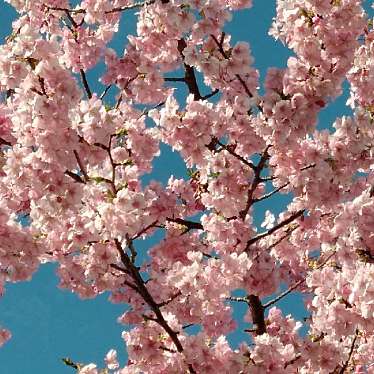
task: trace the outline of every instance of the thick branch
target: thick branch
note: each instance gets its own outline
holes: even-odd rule
[[[189,90],[189,93],[194,95],[194,99],[196,100],[200,100],[202,99],[197,82],[194,69],[193,67],[185,63],[184,60],[183,50],[187,47],[186,41],[184,39],[180,39],[179,41],[178,39],[178,50],[183,60],[185,72],[185,76],[184,79],[186,83]]]
[[[264,314],[265,309],[264,308],[259,297],[255,295],[249,295],[248,298],[249,306],[253,323],[256,326],[255,331],[256,335],[261,335],[265,333],[266,333],[266,326]]]

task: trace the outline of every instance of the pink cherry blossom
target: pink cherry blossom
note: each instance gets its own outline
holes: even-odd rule
[[[81,0],[72,7],[67,0],[7,0],[19,13],[12,32],[0,49],[0,296],[6,291],[8,283],[29,280],[43,263],[56,262],[60,288],[68,289],[83,298],[93,298],[107,291],[111,302],[124,305],[118,323],[131,326],[123,332],[129,362],[121,368],[115,349],[108,350],[103,370],[93,363],[73,363],[80,374],[191,373],[374,373],[374,172],[374,96],[374,32],[361,0],[277,0],[275,17],[268,33],[293,51],[282,69],[271,67],[261,78],[249,43],[237,41],[223,30],[236,11],[253,6],[250,0],[195,0],[179,1]],[[354,110],[350,116],[340,116],[320,131],[317,123],[321,110],[342,94],[344,81],[350,84],[348,104]],[[147,179],[160,162],[163,175],[169,171],[170,160],[162,153],[169,146],[186,165],[186,178],[169,175],[164,182]],[[305,319],[299,322],[293,315],[283,313],[280,302],[293,293],[303,297]],[[136,33],[123,36],[123,52],[114,51],[110,43],[126,17],[136,17]],[[144,251],[138,243],[158,233],[162,236]],[[234,317],[235,303],[240,303],[245,311],[243,320]],[[10,339],[10,331],[0,328],[0,346]],[[287,193],[287,205],[272,197]],[[237,345],[231,343],[231,333],[242,339]],[[95,66],[105,66],[104,73],[98,73]],[[99,82],[106,87],[98,93]]]

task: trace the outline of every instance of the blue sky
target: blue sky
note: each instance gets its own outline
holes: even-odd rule
[[[117,348],[121,364],[125,363],[125,351],[121,333],[124,327],[116,323],[116,319],[125,309],[125,305],[114,305],[107,301],[107,295],[102,295],[93,300],[81,300],[70,292],[60,290],[56,288],[58,281],[54,273],[56,267],[50,264],[42,266],[31,282],[7,285],[5,296],[0,299],[0,323],[12,331],[13,337],[0,351],[1,374],[49,373],[58,374],[72,373],[73,369],[66,367],[60,359],[68,356],[77,362],[95,362],[102,366],[105,354],[111,348]],[[269,66],[285,67],[287,58],[291,53],[279,42],[274,41],[267,33],[275,13],[275,0],[254,0],[253,8],[235,14],[226,31],[232,34],[234,41],[244,40],[250,43],[256,67],[260,70],[262,80]],[[186,177],[186,171],[183,163],[179,157],[164,145],[161,156],[154,164],[154,172],[143,180],[145,184],[151,179],[156,179],[165,183],[172,173],[177,177]],[[344,94],[322,112],[319,118],[319,128],[330,128],[335,116],[351,113],[345,105],[347,97],[347,89]],[[11,22],[16,15],[9,5],[0,1],[0,38],[2,42],[11,31]],[[266,209],[270,209],[275,213],[282,211],[290,197],[281,196],[259,206],[255,213],[257,224],[263,217]],[[297,295],[286,298],[279,304],[286,314],[291,313],[300,318],[307,316]],[[134,17],[128,13],[122,19],[121,34],[133,32],[135,28]],[[155,237],[140,243],[140,249],[144,251],[160,239],[162,233],[158,233]],[[111,46],[120,52],[123,48],[124,37],[117,36]],[[233,345],[245,336],[236,334],[230,337],[230,341]],[[104,66],[100,66],[88,74],[88,78],[94,78]],[[239,318],[245,309],[240,306],[235,306],[235,315]],[[101,93],[101,88],[92,84]]]

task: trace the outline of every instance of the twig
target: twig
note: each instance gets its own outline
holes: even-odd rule
[[[67,357],[68,358],[62,358],[62,360],[66,366],[69,366],[77,370],[79,370],[81,365],[74,363],[71,359]]]
[[[80,69],[80,73],[82,81],[83,84],[88,98],[91,99],[92,97],[92,93],[87,80],[86,75],[83,69]]]
[[[89,177],[81,160],[77,151],[75,150],[73,151],[79,167],[84,177],[84,180],[87,182],[89,179]]]
[[[311,168],[315,167],[316,165],[317,164],[313,163],[311,164],[310,164],[299,169],[301,170],[299,171],[303,171],[308,169]]]
[[[189,230],[194,229],[199,230],[203,230],[203,225],[200,223],[182,219],[180,218],[166,218],[167,221],[176,223],[187,227]]]
[[[278,192],[282,189],[289,185],[290,182],[288,182],[284,184],[267,194],[266,194],[259,198],[253,199],[254,202],[258,202],[266,199],[269,198]]]
[[[248,189],[246,206],[245,207],[239,214],[241,219],[244,221],[246,216],[247,215],[250,208],[253,204],[254,203],[253,196],[254,193],[258,186],[261,182],[261,173],[264,168],[269,157],[268,150],[271,146],[269,144],[262,153],[261,158],[258,164],[258,165],[255,166],[254,171],[254,179],[252,183],[251,182],[251,187]]]
[[[346,360],[341,369],[339,372],[339,374],[344,374],[345,370],[348,368],[349,362],[351,359],[358,336],[358,329],[356,329],[355,335],[352,342],[349,353],[347,360]]]
[[[68,170],[67,171],[66,169],[64,173],[76,181],[76,182],[85,184],[85,181],[78,175]]]
[[[62,11],[66,13],[67,12],[75,14],[84,13],[86,13],[86,10],[84,9],[71,9],[59,7],[52,7],[45,5],[48,10]]]
[[[229,58],[223,48],[223,43],[225,34],[223,32],[221,35],[221,39],[219,42],[217,39],[213,34],[210,35],[218,47],[218,49],[222,56],[227,60],[229,60]],[[253,95],[250,91],[247,85],[243,79],[239,74],[235,74],[235,77],[238,79],[247,95],[251,98],[253,97]],[[261,110],[262,110],[262,108],[258,108]]]
[[[177,293],[172,296],[167,300],[163,302],[159,303],[158,304],[159,307],[161,307],[165,306],[169,304],[178,297],[182,295],[181,291],[178,291]]]
[[[274,304],[290,293],[294,290],[300,285],[305,282],[305,277],[297,282],[291,287],[284,292],[282,293],[272,300],[265,304],[264,303],[264,307],[265,309]]]
[[[276,231],[290,223],[299,217],[302,216],[305,211],[305,209],[303,209],[296,212],[286,219],[267,231],[256,236],[248,241],[246,246],[245,251],[248,251],[250,246],[259,240],[272,234]]]
[[[231,147],[222,143],[218,140],[216,140],[216,144],[217,144],[227,151],[230,154],[252,169],[255,170],[256,170],[256,166],[251,162],[247,161],[244,157],[241,156],[231,149]]]
[[[140,231],[133,237],[132,236],[131,241],[135,240],[142,236],[143,234],[151,228],[154,227],[156,227],[158,220],[155,220],[155,221],[151,223],[145,227]]]
[[[294,231],[299,227],[299,225],[295,225],[297,226],[291,228],[291,229],[286,231],[286,234],[277,240],[272,244],[268,247],[267,246],[266,251],[269,251],[284,240],[285,238],[289,237],[292,233]],[[261,252],[260,251],[257,255],[253,257],[253,260],[255,260],[260,256]]]
[[[219,93],[219,89],[216,89],[210,93],[206,95],[201,97],[201,100],[206,100],[212,97],[218,93]]]
[[[110,83],[108,86],[107,85],[103,92],[100,96],[100,100],[102,100],[105,96],[109,90],[112,86]]]
[[[265,304],[264,307],[265,309],[274,304],[280,300],[294,290],[300,285],[306,281],[306,278],[303,278],[297,282],[292,286],[288,289],[276,297],[272,300]],[[336,252],[333,252],[332,254],[328,256],[326,260],[321,263],[321,264],[317,266],[315,270],[317,270],[324,266],[329,260]]]
[[[164,81],[169,82],[183,82],[183,83],[185,82],[185,78],[183,77],[164,77]]]
[[[284,369],[288,368],[286,367],[293,364],[302,357],[301,354],[297,354],[294,358],[289,361],[287,361],[284,365]]]
[[[154,0],[150,0],[150,1],[134,3],[134,4],[128,6],[118,7],[117,7],[105,12],[105,14],[109,14],[117,12],[122,12],[124,11],[133,9],[153,4],[156,1]]]

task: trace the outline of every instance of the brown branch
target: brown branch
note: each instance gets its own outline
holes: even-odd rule
[[[169,304],[178,297],[182,295],[181,291],[178,291],[177,293],[172,296],[167,300],[157,304],[159,305],[157,306],[161,307],[165,306]]]
[[[247,194],[247,202],[245,207],[239,214],[241,219],[244,221],[246,216],[247,215],[250,208],[253,204],[254,203],[253,196],[254,193],[258,186],[261,182],[261,177],[260,175],[266,164],[266,162],[269,158],[268,150],[270,147],[270,145],[268,145],[263,152],[261,156],[261,158],[257,166],[255,166],[254,171],[254,178],[253,182],[252,182]]]
[[[311,168],[315,167],[316,165],[317,164],[313,163],[312,164],[305,166],[301,168],[300,167],[300,171],[303,171],[308,169]]]
[[[109,90],[112,86],[110,83],[107,87],[106,85],[106,87],[102,93],[99,98],[100,98],[101,101],[105,96]]]
[[[143,116],[148,115],[149,111],[155,109],[159,108],[160,107],[165,104],[165,100],[164,102],[160,102],[160,103],[153,107],[148,109],[144,109],[142,113],[139,118],[141,118]]]
[[[212,97],[218,93],[219,93],[219,89],[216,89],[214,90],[210,93],[202,97],[201,100],[206,100]]]
[[[78,25],[72,16],[68,9],[64,9],[64,12],[69,20],[71,24],[75,29],[76,27],[77,29]]]
[[[265,304],[264,307],[265,309],[274,304],[286,296],[294,290],[300,285],[306,281],[306,278],[304,278],[295,283],[295,284],[279,295]],[[323,267],[336,252],[333,252],[332,254],[328,256],[326,260],[325,260],[319,265],[314,269],[317,270]]]
[[[85,13],[86,13],[86,10],[84,9],[71,9],[59,7],[52,7],[45,5],[45,7],[49,10],[61,11],[66,13],[66,12],[74,14]]]
[[[355,335],[352,342],[349,353],[347,360],[345,362],[339,372],[339,374],[344,374],[344,373],[348,367],[350,361],[354,350],[355,344],[357,340],[358,336],[358,330],[356,329]]]
[[[286,296],[294,290],[300,285],[305,282],[305,277],[297,282],[292,286],[284,292],[282,293],[272,300],[266,303],[264,306],[265,309],[274,304]]]
[[[190,94],[193,94],[195,100],[200,100],[202,99],[197,82],[195,72],[193,67],[185,63],[184,60],[183,50],[187,47],[186,41],[183,38],[178,40],[178,50],[182,58],[184,66],[185,71],[185,75],[184,79],[187,86]]]
[[[243,157],[238,154],[228,145],[226,145],[222,143],[218,140],[216,140],[216,144],[217,144],[227,151],[230,154],[255,171],[256,169],[256,167],[252,162],[248,161]]]
[[[72,172],[68,170],[65,170],[64,174],[68,175],[70,177],[76,181],[76,182],[85,184],[85,182],[79,175]]]
[[[150,0],[150,1],[134,3],[134,4],[128,6],[118,7],[117,7],[105,12],[105,14],[109,14],[119,12],[121,12],[133,9],[138,8],[155,3],[155,0]]]
[[[229,301],[242,302],[247,303],[249,307],[253,324],[254,324],[255,328],[251,329],[247,329],[243,331],[254,333],[257,335],[261,335],[266,333],[266,325],[264,313],[266,308],[262,304],[260,298],[256,295],[248,295],[245,297],[229,297],[225,299]]]
[[[269,193],[262,196],[263,197],[253,199],[253,202],[258,202],[266,199],[269,198],[284,188],[289,185],[290,182],[287,182]]]
[[[131,5],[122,7],[117,7],[107,11],[105,11],[105,14],[109,14],[113,13],[120,12],[137,8],[147,5],[151,5],[156,1],[154,0],[149,0],[151,1],[141,2],[135,3]],[[72,9],[60,7],[52,7],[45,5],[45,7],[49,10],[61,11],[66,13],[69,14],[85,14],[87,10],[83,9]]]
[[[289,361],[287,361],[284,365],[284,369],[288,368],[286,367],[293,364],[302,357],[301,354],[297,354],[294,358]]]
[[[300,225],[296,225],[296,226],[291,228],[291,229],[286,231],[286,234],[281,237],[268,247],[264,250],[269,251],[273,248],[279,244],[285,239],[291,235],[293,231],[295,231],[299,226]],[[255,260],[260,256],[261,252],[259,252],[255,257],[254,255],[253,260]]]
[[[266,333],[266,326],[264,314],[265,309],[261,302],[260,298],[256,295],[248,295],[248,301],[251,314],[252,321],[255,326],[255,331],[256,335],[261,335],[265,333]]]
[[[155,221],[151,223],[145,227],[140,231],[133,237],[132,236],[131,241],[135,240],[142,236],[143,234],[151,228],[154,227],[156,227],[158,220],[155,220]]]
[[[217,39],[213,34],[210,35],[211,37],[217,45],[218,47],[218,49],[222,56],[227,60],[229,60],[229,56],[226,53],[223,48],[223,44],[225,35],[223,32],[221,35],[221,39],[219,42]],[[241,84],[244,89],[244,90],[249,97],[251,98],[254,96],[253,95],[250,91],[247,85],[243,79],[239,74],[235,74],[235,76]],[[258,108],[261,110],[262,110],[262,108]]]
[[[2,138],[0,138],[0,147],[1,145],[12,146],[12,144],[4,139]]]
[[[77,364],[71,360],[71,359],[67,357],[68,358],[63,358],[61,359],[65,365],[73,368],[77,370],[80,370],[81,365],[79,364]]]
[[[301,216],[302,216],[305,211],[305,208],[294,213],[289,217],[272,228],[267,231],[256,236],[249,240],[248,241],[246,246],[245,251],[248,251],[250,246],[259,240],[272,234],[281,228],[285,226]]]
[[[183,352],[183,347],[178,337],[178,333],[173,330],[169,325],[165,319],[162,313],[158,304],[157,304],[145,285],[144,281],[141,276],[138,269],[131,261],[129,257],[123,249],[118,239],[113,240],[120,255],[122,263],[129,272],[131,277],[135,283],[139,294],[151,309],[156,316],[155,321],[163,328],[170,338],[174,344],[178,352],[181,353]],[[189,364],[189,373],[196,374],[196,372],[193,368],[191,364]]]
[[[79,167],[84,177],[84,180],[87,181],[89,180],[89,177],[83,164],[81,160],[77,151],[75,150],[73,151]]]
[[[83,69],[80,69],[80,75],[82,80],[83,86],[84,86],[87,97],[90,99],[92,98],[92,93],[88,83],[86,75]]]
[[[184,82],[182,83],[186,82],[185,78],[183,77],[164,77],[164,81],[169,82]]]
[[[185,226],[190,230],[194,229],[199,230],[203,230],[203,225],[200,223],[182,219],[180,218],[166,218],[167,221],[172,222]]]
[[[226,300],[231,301],[239,302],[243,302],[248,303],[248,298],[246,297],[235,297],[229,296],[231,297],[226,298]]]

